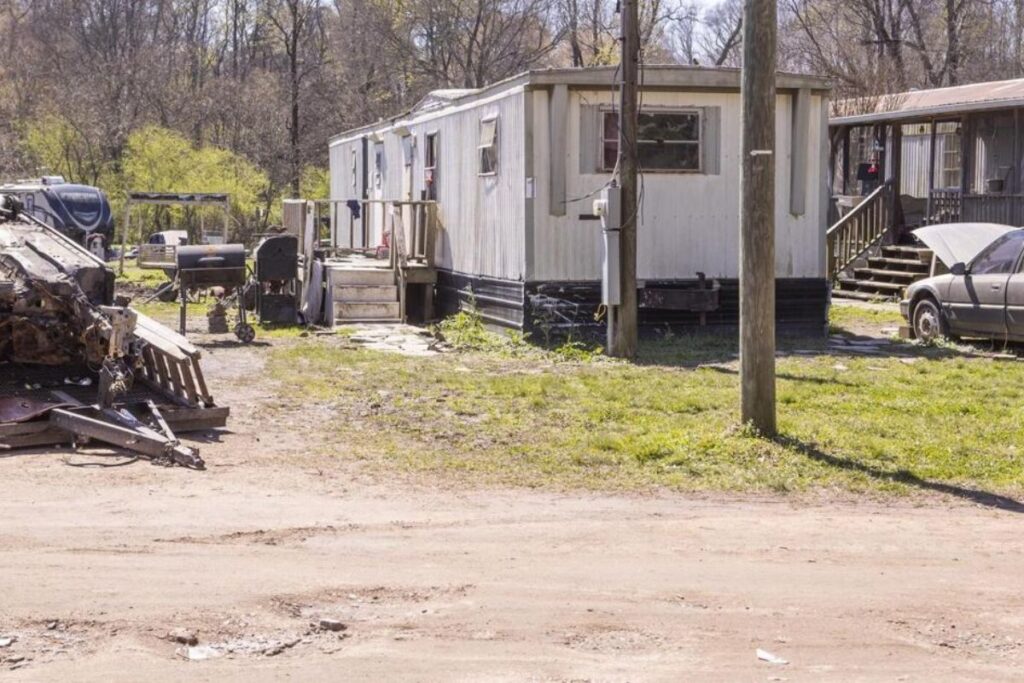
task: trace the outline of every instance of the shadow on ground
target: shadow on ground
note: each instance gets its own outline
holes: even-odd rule
[[[900,483],[923,490],[941,493],[984,506],[1017,513],[1024,513],[1024,503],[1012,498],[985,491],[924,479],[904,469],[888,471],[847,458],[827,453],[821,450],[816,446],[792,437],[782,435],[775,438],[775,442],[798,452],[812,460],[843,470],[861,473],[880,481]]]

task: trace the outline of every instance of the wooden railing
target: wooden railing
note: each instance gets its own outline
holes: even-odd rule
[[[827,247],[826,266],[830,280],[846,268],[873,246],[880,242],[882,238],[893,226],[893,188],[891,182],[887,182],[875,190],[827,231],[826,241]]]
[[[1024,194],[996,194],[990,193],[964,194],[958,189],[938,189],[931,192],[930,210],[928,220],[930,224],[960,222],[985,222],[1019,226],[1024,225]]]
[[[399,225],[404,232],[405,257],[415,265],[433,266],[435,245],[438,226],[436,201],[426,200],[390,200],[360,199],[353,202],[359,206],[359,218],[355,217],[348,200],[314,201],[314,225],[329,225],[328,235],[320,240],[320,246],[325,249],[338,251],[375,252],[381,249],[385,238],[389,246],[394,245]]]
[[[960,222],[961,218],[961,193],[959,189],[933,189],[930,194],[927,220],[928,224]]]

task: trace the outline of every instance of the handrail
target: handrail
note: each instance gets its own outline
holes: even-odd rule
[[[827,274],[830,280],[878,243],[893,226],[893,183],[889,180],[877,188],[852,210],[826,231],[827,256],[826,261]]]

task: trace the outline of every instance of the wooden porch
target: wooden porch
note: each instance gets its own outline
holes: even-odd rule
[[[953,112],[942,100],[943,90],[927,92],[910,104],[892,105],[892,111],[877,111],[834,118],[830,125],[830,162],[833,209],[827,236],[827,275],[843,288],[840,282],[867,278],[880,278],[879,294],[889,291],[896,296],[903,289],[894,285],[913,282],[903,274],[888,280],[892,268],[870,268],[872,259],[884,258],[883,250],[899,247],[918,249],[911,260],[931,256],[916,245],[911,230],[927,224],[985,222],[1024,226],[1024,203],[1022,103],[1006,108],[993,108],[990,103]],[[924,277],[928,271],[913,266],[915,277]]]
[[[438,227],[436,202],[424,200],[323,200],[312,203],[312,224],[316,226],[317,250],[323,254],[323,279],[326,284],[324,308],[329,325],[355,322],[408,322],[411,307],[418,318],[427,321],[434,319],[434,287],[437,278],[435,256]]]

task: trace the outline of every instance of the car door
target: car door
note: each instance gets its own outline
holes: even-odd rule
[[[1022,257],[1015,271],[1009,279],[1007,286],[1007,326],[1010,337],[1020,340],[1024,340],[1024,257]]]
[[[1011,275],[1016,269],[1024,244],[1024,229],[1006,234],[984,250],[972,261],[965,275],[954,278],[950,286],[947,305],[947,316],[951,331],[955,334],[965,335],[976,334],[987,336],[1000,336],[1006,334],[1006,319],[1007,291]]]

